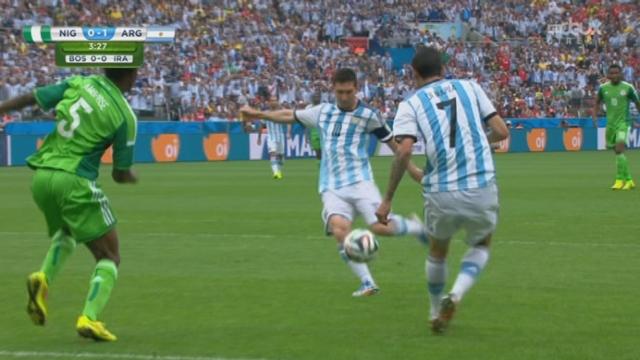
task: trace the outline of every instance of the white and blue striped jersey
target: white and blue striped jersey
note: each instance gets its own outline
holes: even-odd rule
[[[285,124],[272,122],[270,121],[263,122],[266,124],[268,141],[274,144],[285,144],[286,139],[287,125]]]
[[[325,103],[303,110],[295,110],[294,115],[295,119],[306,127],[315,127],[319,129],[322,152],[320,171],[319,188],[320,193],[330,190],[335,190],[364,181],[374,181],[368,155],[369,133],[373,134],[380,140],[384,142],[391,140],[392,134],[378,112],[360,102],[354,111],[342,111],[336,104]]]
[[[441,192],[466,190],[485,187],[495,182],[495,169],[489,142],[483,128],[484,123],[496,114],[496,110],[486,94],[476,82],[465,80],[441,80],[426,85],[417,91],[399,105],[394,124],[394,137],[408,136],[417,138],[419,133],[424,137],[427,160],[427,164],[422,182],[425,192]]]

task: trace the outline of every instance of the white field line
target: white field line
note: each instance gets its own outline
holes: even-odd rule
[[[253,234],[241,233],[237,234],[227,233],[190,233],[160,232],[156,233],[152,232],[139,233],[133,232],[119,235],[123,238],[129,237],[180,237],[203,238],[239,238],[268,239],[291,238],[297,238],[307,240],[325,240],[329,238],[324,236],[285,234],[278,235],[270,234]],[[610,243],[604,242],[600,243],[588,242],[577,242],[545,241],[540,241],[498,240],[493,241],[494,246],[508,245],[545,246],[589,247],[602,248],[623,248],[640,249],[640,243]],[[46,232],[26,232],[0,231],[0,237],[4,235],[11,236],[30,236],[46,237]]]
[[[0,357],[5,358],[45,358],[49,359],[53,358],[62,359],[105,359],[128,360],[260,360],[258,359],[245,359],[217,357],[195,356],[165,355],[151,355],[124,353],[101,353],[81,352],[77,353],[69,352],[50,352],[28,351],[14,351],[0,350]]]

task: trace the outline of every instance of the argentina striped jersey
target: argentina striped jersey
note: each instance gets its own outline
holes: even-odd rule
[[[322,146],[322,154],[320,170],[319,189],[320,193],[330,190],[335,190],[364,181],[374,181],[368,154],[369,134],[373,134],[380,140],[384,142],[389,141],[392,135],[379,113],[360,102],[353,111],[343,111],[336,104],[325,103],[303,110],[295,110],[294,115],[296,120],[305,126],[318,128]]]
[[[420,133],[424,139],[427,158],[427,164],[422,182],[425,192],[440,192],[466,190],[485,187],[495,181],[495,170],[490,145],[483,129],[484,122],[496,115],[496,110],[486,94],[476,82],[465,80],[441,80],[426,85],[400,104],[394,123],[394,135],[416,137]]]

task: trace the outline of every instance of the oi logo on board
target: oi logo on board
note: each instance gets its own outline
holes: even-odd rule
[[[229,142],[229,138],[228,134],[210,134],[209,136],[203,139],[203,147],[204,153],[208,161],[222,161],[227,160],[230,146]]]
[[[531,129],[526,135],[527,139],[527,143],[530,151],[533,152],[541,152],[545,151],[546,146],[547,142],[547,136],[546,129],[540,128],[535,129]]]
[[[152,151],[155,161],[160,162],[173,162],[177,161],[179,155],[180,145],[179,138],[177,134],[162,134],[152,139]]]
[[[583,141],[583,130],[580,128],[570,128],[563,132],[563,140],[564,146],[567,151],[580,151],[582,147]]]

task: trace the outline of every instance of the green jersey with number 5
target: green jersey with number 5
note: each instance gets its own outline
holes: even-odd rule
[[[128,170],[133,164],[133,149],[136,139],[137,119],[120,89],[102,74],[92,76],[73,76],[58,84],[37,88],[34,93],[38,105],[45,111],[55,107],[56,113],[56,127],[46,138],[40,149],[26,160],[30,167],[62,170],[92,180],[97,179],[101,159],[106,150],[113,144],[113,163],[115,169]]]

